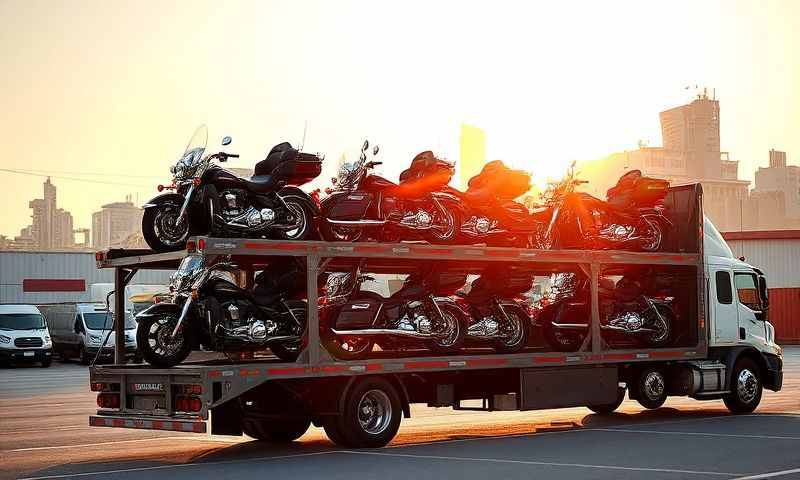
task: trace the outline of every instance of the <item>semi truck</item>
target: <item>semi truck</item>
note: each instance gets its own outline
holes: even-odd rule
[[[402,243],[283,242],[271,240],[195,237],[188,242],[187,252],[155,253],[144,251],[110,250],[96,253],[98,268],[114,268],[116,289],[121,289],[140,268],[175,268],[185,255],[198,255],[204,262],[222,258],[236,264],[246,280],[275,256],[305,257],[307,268],[307,299],[319,298],[317,278],[321,273],[346,269],[357,262],[362,270],[390,274],[413,272],[422,265],[437,261],[473,274],[496,265],[524,266],[542,275],[568,271],[585,275],[590,286],[590,306],[584,319],[589,333],[575,351],[561,351],[542,342],[518,353],[502,354],[489,349],[468,348],[457,354],[439,354],[423,349],[377,351],[366,359],[343,360],[331,354],[321,342],[318,302],[309,302],[305,347],[296,362],[283,362],[275,358],[228,361],[189,361],[171,368],[154,368],[148,365],[125,365],[124,351],[117,351],[117,364],[91,368],[90,388],[97,393],[98,411],[88,419],[91,426],[148,429],[249,436],[262,441],[288,442],[299,438],[312,424],[323,428],[333,443],[350,448],[382,447],[393,439],[403,418],[410,417],[410,404],[492,411],[545,409],[584,406],[601,415],[617,410],[626,395],[646,408],[659,408],[669,396],[685,396],[704,401],[722,400],[732,414],[750,413],[758,407],[764,389],[779,391],[782,385],[782,351],[769,320],[766,280],[762,272],[734,256],[715,227],[702,213],[702,191],[699,185],[672,187],[666,203],[674,226],[667,234],[664,252],[648,253],[621,251],[536,250],[465,245],[444,246]],[[603,326],[601,288],[604,277],[624,267],[644,267],[679,280],[671,284],[678,311],[669,343],[655,347],[635,342],[614,343]],[[544,328],[533,312],[530,329]]]

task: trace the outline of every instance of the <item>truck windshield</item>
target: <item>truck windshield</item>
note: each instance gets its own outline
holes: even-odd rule
[[[87,329],[92,330],[96,330],[111,329],[113,325],[113,316],[111,313],[103,312],[93,312],[91,313],[83,313],[83,316]],[[125,328],[128,329],[136,328],[136,323],[131,315],[126,315]]]
[[[0,330],[19,330],[40,329],[44,329],[45,325],[43,317],[39,314],[0,314]]]

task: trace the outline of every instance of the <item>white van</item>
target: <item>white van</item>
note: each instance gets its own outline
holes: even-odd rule
[[[49,367],[52,359],[52,345],[51,338],[47,323],[39,310],[33,305],[0,304],[0,359],[3,363],[40,362],[43,367]]]
[[[46,318],[53,337],[53,349],[61,355],[62,360],[73,357],[78,359],[85,364],[91,363],[103,345],[100,357],[104,360],[113,360],[115,336],[112,331],[113,323],[112,315],[106,308],[105,303],[93,303],[73,304],[60,304],[40,305],[39,307]],[[136,352],[136,324],[131,314],[127,314],[125,322],[125,347],[126,355],[134,356]]]

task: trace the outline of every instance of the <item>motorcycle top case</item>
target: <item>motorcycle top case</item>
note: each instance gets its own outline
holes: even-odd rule
[[[491,193],[498,198],[512,199],[520,196],[530,190],[531,186],[531,176],[527,172],[520,170],[515,170],[508,168],[501,160],[495,160],[490,162],[485,165],[479,174],[471,178],[468,183],[468,192],[482,191]]]
[[[369,328],[373,325],[375,317],[379,310],[383,300],[371,298],[360,298],[351,300],[343,305],[336,320],[336,330],[349,330]]]
[[[320,175],[322,168],[322,160],[315,155],[300,152],[292,147],[291,144],[285,142],[275,146],[266,157],[266,159],[257,163],[254,170],[254,175],[258,176],[263,175],[270,175],[291,185],[301,185],[310,181]]]
[[[614,206],[623,207],[632,205],[651,207],[663,202],[668,192],[669,182],[665,180],[648,177],[643,176],[640,170],[632,170],[621,177],[615,186],[607,191],[607,201]]]
[[[401,183],[406,183],[416,181],[426,181],[438,187],[441,187],[449,183],[454,173],[454,166],[452,163],[435,158],[431,152],[427,151],[416,156],[412,161],[410,167],[402,172],[399,177]]]

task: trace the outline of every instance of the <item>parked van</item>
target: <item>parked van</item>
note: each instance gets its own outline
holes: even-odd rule
[[[104,360],[113,360],[115,340],[115,334],[111,331],[113,324],[112,314],[107,310],[104,303],[73,303],[69,304],[51,304],[38,306],[46,318],[53,337],[53,349],[60,354],[62,360],[70,358],[77,358],[84,364],[90,364],[105,341],[100,357]],[[135,356],[136,352],[136,323],[131,315],[127,313],[125,324],[125,347],[126,355]]]
[[[0,359],[3,363],[40,362],[43,367],[49,367],[52,359],[52,345],[50,333],[45,319],[39,310],[34,305],[21,305],[7,304],[0,306]]]

